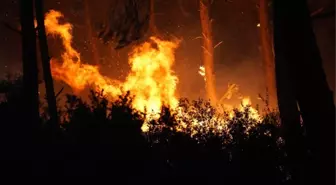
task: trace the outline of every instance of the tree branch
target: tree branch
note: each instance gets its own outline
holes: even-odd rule
[[[60,91],[55,95],[55,98],[57,98],[61,93],[64,89],[64,87],[62,87]]]

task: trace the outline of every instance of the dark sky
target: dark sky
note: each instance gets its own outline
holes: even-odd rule
[[[219,93],[223,93],[226,88],[226,84],[230,81],[239,84],[244,94],[248,94],[256,97],[258,93],[262,93],[264,88],[260,55],[259,50],[259,34],[257,26],[258,22],[258,10],[256,6],[257,0],[232,0],[232,4],[222,0],[215,0],[211,10],[211,16],[214,20],[213,27],[213,35],[214,43],[223,42],[215,51],[215,69]],[[197,73],[199,65],[201,65],[201,40],[193,39],[201,35],[197,0],[182,0],[182,6],[178,6],[177,0],[156,0],[156,24],[161,32],[167,32],[183,39],[180,47],[177,51],[175,70],[180,79],[179,94],[183,96],[195,97],[202,93],[203,82]],[[314,20],[313,23],[317,39],[321,52],[329,83],[332,89],[335,90],[335,32],[335,16],[322,19]],[[82,53],[84,61],[90,63],[91,55],[86,46],[86,35],[84,17],[78,9],[78,0],[45,0],[46,10],[53,9],[58,10],[64,13],[66,20],[75,25],[74,32],[74,46]],[[21,66],[20,51],[20,36],[16,33],[0,25],[0,73],[20,71]],[[128,70],[127,57],[128,48],[124,49],[117,53],[107,46],[100,43],[98,47],[101,59],[103,73],[114,78],[123,79]],[[16,0],[2,0],[0,8],[0,21],[7,22],[16,27],[19,25],[18,8],[18,4]],[[111,0],[90,0],[90,5],[91,17],[94,25],[102,22],[107,13]],[[328,9],[335,8],[334,0],[311,0],[310,4],[311,12],[321,7]],[[51,56],[59,56],[61,49],[59,41],[52,39],[49,40]]]

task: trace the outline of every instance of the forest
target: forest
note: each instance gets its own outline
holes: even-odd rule
[[[107,177],[108,182],[126,184],[159,184],[163,183],[186,184],[329,184],[335,184],[335,107],[334,93],[329,86],[312,23],[313,19],[334,16],[334,11],[326,13],[323,9],[310,13],[306,0],[258,0],[258,10],[260,46],[265,94],[259,94],[260,104],[252,104],[250,98],[242,96],[234,106],[225,102],[233,99],[234,94],[238,94],[238,85],[230,84],[222,97],[216,82],[216,50],[223,42],[215,43],[211,0],[195,0],[199,9],[197,13],[199,17],[202,64],[199,68],[198,75],[204,84],[205,95],[196,99],[180,96],[178,85],[180,76],[174,72],[174,65],[180,61],[175,56],[184,39],[162,31],[157,20],[155,0],[113,0],[103,23],[96,29],[90,17],[85,18],[85,28],[88,33],[91,63],[82,55],[83,51],[75,46],[75,24],[57,9],[45,9],[45,0],[20,0],[18,4],[20,21],[18,29],[4,22],[6,28],[20,36],[22,71],[18,74],[7,74],[0,82],[1,164],[2,176],[44,176],[51,177],[80,176]],[[98,43],[117,51],[129,48],[128,59],[129,71],[122,80],[109,77],[101,71],[105,66],[101,62]],[[89,0],[78,1],[87,16],[90,11]],[[61,47],[59,56],[52,51],[50,43],[58,41]],[[179,9],[187,16],[180,0]],[[72,92],[64,92],[64,85],[70,88]],[[62,82],[63,87],[59,88],[54,84]]]

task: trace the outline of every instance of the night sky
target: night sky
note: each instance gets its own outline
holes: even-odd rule
[[[215,51],[215,70],[219,95],[224,92],[228,82],[236,83],[241,86],[242,93],[256,97],[258,93],[263,93],[264,86],[259,46],[258,17],[257,0],[233,0],[229,2],[222,0],[215,0],[211,10],[211,16],[214,20],[213,27],[214,44],[223,42]],[[175,70],[180,80],[178,89],[179,95],[195,98],[203,93],[203,80],[199,76],[197,72],[201,63],[201,40],[195,38],[201,35],[198,9],[196,0],[182,0],[182,6],[178,6],[177,0],[156,0],[156,23],[159,30],[183,39],[181,46],[177,49]],[[90,63],[91,53],[87,49],[87,40],[86,36],[84,14],[80,4],[80,0],[45,0],[45,10],[55,9],[60,11],[65,15],[65,19],[74,25],[74,45],[81,53],[85,62]],[[318,43],[322,56],[330,87],[335,91],[335,24],[335,16],[314,20],[313,23]],[[0,25],[0,74],[19,72],[21,68],[20,35]],[[122,80],[127,73],[128,67],[127,60],[128,47],[118,52],[112,50],[108,45],[98,44],[103,74]],[[0,8],[0,20],[10,24],[14,27],[19,27],[18,2],[14,0],[2,0]],[[106,16],[111,0],[90,0],[91,18],[95,28]],[[309,3],[311,11],[321,8],[330,9],[335,7],[334,0],[318,0]],[[59,40],[50,38],[49,43],[51,56],[58,56],[62,49]],[[61,84],[56,82],[56,89],[60,88]]]

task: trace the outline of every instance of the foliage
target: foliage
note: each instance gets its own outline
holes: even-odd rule
[[[283,184],[288,175],[288,168],[285,164],[285,152],[283,148],[283,141],[280,136],[278,124],[278,117],[276,113],[272,113],[265,117],[262,124],[256,124],[254,120],[248,117],[248,109],[242,112],[236,110],[234,118],[228,122],[224,133],[219,135],[210,131],[191,134],[192,130],[179,131],[177,125],[181,124],[181,117],[171,112],[169,108],[163,107],[160,119],[150,122],[150,132],[144,133],[141,130],[145,115],[132,109],[132,97],[128,94],[113,102],[109,102],[102,92],[91,91],[88,103],[74,95],[66,95],[66,101],[62,115],[62,131],[59,141],[60,145],[48,145],[46,131],[42,124],[39,137],[46,145],[39,146],[36,152],[35,164],[37,173],[48,175],[55,173],[59,175],[109,175],[117,178],[123,176],[132,177],[136,176],[143,180],[148,179],[159,179],[169,177],[196,177],[200,180],[209,180],[206,182],[223,182],[239,184],[246,183],[271,184]],[[207,102],[200,100],[190,102],[186,99],[180,99],[180,106],[190,109],[191,117],[206,122],[206,118],[215,114],[215,110]],[[2,125],[11,124],[20,124],[24,119],[15,119],[19,113],[14,109],[20,106],[20,102],[11,100],[0,103],[0,113],[4,121]],[[6,136],[17,136],[13,127]],[[184,122],[188,124],[189,118],[185,118]],[[44,120],[44,125],[48,124],[48,120]],[[198,127],[197,129],[201,130],[206,128]],[[9,110],[9,103],[13,109]],[[12,142],[7,138],[6,142]],[[216,125],[215,120],[212,124]]]

